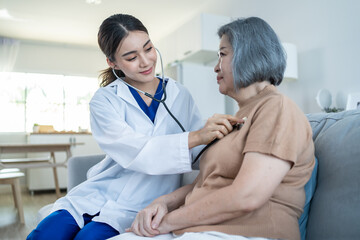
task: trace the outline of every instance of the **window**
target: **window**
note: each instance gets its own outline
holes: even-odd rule
[[[98,80],[94,78],[45,74],[23,73],[6,73],[2,72],[0,75],[0,107],[1,113],[0,122],[0,132],[32,132],[33,124],[48,125],[53,125],[56,131],[77,131],[80,129],[86,129],[90,130],[89,113],[89,102],[94,93],[98,88]]]

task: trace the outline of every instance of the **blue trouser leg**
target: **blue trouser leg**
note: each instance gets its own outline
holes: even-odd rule
[[[85,225],[81,230],[74,219],[68,211],[64,210],[59,210],[51,214],[42,221],[39,224],[36,229],[31,232],[27,238],[27,240],[41,240],[45,239],[60,240],[75,239],[79,240],[84,239],[88,240],[103,239],[109,238],[119,234],[119,232],[108,225],[104,223],[96,222],[91,221],[94,216],[91,216],[87,214],[84,214],[84,223]]]
[[[55,212],[54,212],[41,221],[37,227],[28,235],[27,240],[49,240],[47,239],[58,240],[73,239],[80,230],[80,229],[76,222],[69,212],[65,210],[60,210]]]
[[[110,226],[104,223],[92,221],[91,222],[85,225],[83,229],[81,229],[74,239],[75,240],[101,240],[110,238],[119,234],[119,232]]]

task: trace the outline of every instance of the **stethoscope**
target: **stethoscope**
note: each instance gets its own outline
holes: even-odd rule
[[[167,106],[165,102],[166,98],[167,98],[166,89],[166,85],[167,79],[165,79],[164,74],[163,64],[162,57],[160,51],[156,48],[155,48],[158,53],[160,58],[161,70],[161,77],[163,81],[162,82],[163,95],[161,99],[158,99],[150,93],[143,91],[131,85],[125,81],[117,75],[114,68],[112,68],[112,71],[116,78],[122,82],[126,85],[152,99],[160,103],[162,103],[169,114],[175,121],[181,129],[184,133],[185,132],[184,128],[177,118],[173,115]],[[216,142],[220,139],[218,139],[217,138],[205,146],[195,158],[191,164],[195,164],[197,160],[198,160],[205,150],[206,150]],[[235,124],[233,127],[234,129],[239,130],[242,126],[244,124]],[[221,66],[222,62],[222,58],[221,58],[220,54],[218,54],[220,63],[220,71],[222,70]]]
[[[116,78],[122,82],[129,87],[130,87],[135,90],[156,101],[163,104],[165,108],[169,114],[175,121],[184,133],[185,131],[185,129],[179,121],[172,113],[169,109],[165,102],[165,101],[167,97],[166,91],[166,87],[167,79],[165,79],[164,74],[163,64],[162,57],[160,51],[156,48],[154,49],[158,52],[160,59],[161,69],[162,87],[163,91],[163,95],[161,99],[159,99],[155,98],[156,92],[153,97],[153,95],[147,92],[141,90],[131,85],[125,81],[117,75],[114,68],[112,68],[112,71]]]
[[[168,108],[165,102],[166,98],[167,98],[166,89],[166,83],[167,79],[164,79],[164,75],[162,61],[161,56],[159,50],[155,48],[159,54],[160,55],[160,59],[161,65],[162,74],[161,78],[163,79],[162,83],[163,95],[161,99],[154,98],[156,97],[152,95],[151,94],[141,90],[129,84],[117,75],[113,67],[112,69],[113,73],[116,77],[119,80],[129,87],[130,87],[135,90],[156,101],[163,104],[165,108],[170,115],[175,121],[182,130],[184,133],[185,131],[185,130],[181,123],[178,120],[171,112]],[[206,146],[202,150],[196,157],[193,161],[192,164],[193,164],[197,161],[204,151],[214,143],[215,143],[216,138],[215,140]],[[156,95],[156,94],[157,93],[153,94]]]

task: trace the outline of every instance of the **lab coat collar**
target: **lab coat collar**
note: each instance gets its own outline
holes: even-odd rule
[[[127,86],[119,80],[116,80],[109,85],[110,86],[116,86],[117,88],[116,92],[117,96],[118,96],[128,103],[132,105],[140,111],[143,112],[133,96],[130,91],[128,86]],[[168,80],[166,88],[167,98],[165,102],[170,110],[176,98],[180,91],[174,79],[164,77],[168,79]],[[168,114],[168,113],[163,105],[164,104],[160,104],[157,110],[157,111],[154,123],[155,126],[154,131],[155,131],[157,127],[164,119]],[[151,122],[150,118],[149,121]]]
[[[109,85],[110,87],[115,86],[116,86],[116,95],[118,96],[128,103],[136,107],[138,106],[138,105],[135,99],[132,95],[127,86],[119,80],[116,80]]]

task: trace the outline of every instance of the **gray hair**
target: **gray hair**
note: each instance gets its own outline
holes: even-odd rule
[[[221,39],[223,35],[227,36],[233,49],[232,69],[233,71],[234,85],[235,89],[243,88],[248,86],[255,82],[268,81],[275,86],[279,85],[282,81],[286,65],[286,54],[276,34],[269,24],[257,17],[248,17],[250,18],[238,19],[221,27],[218,31],[218,35]]]

